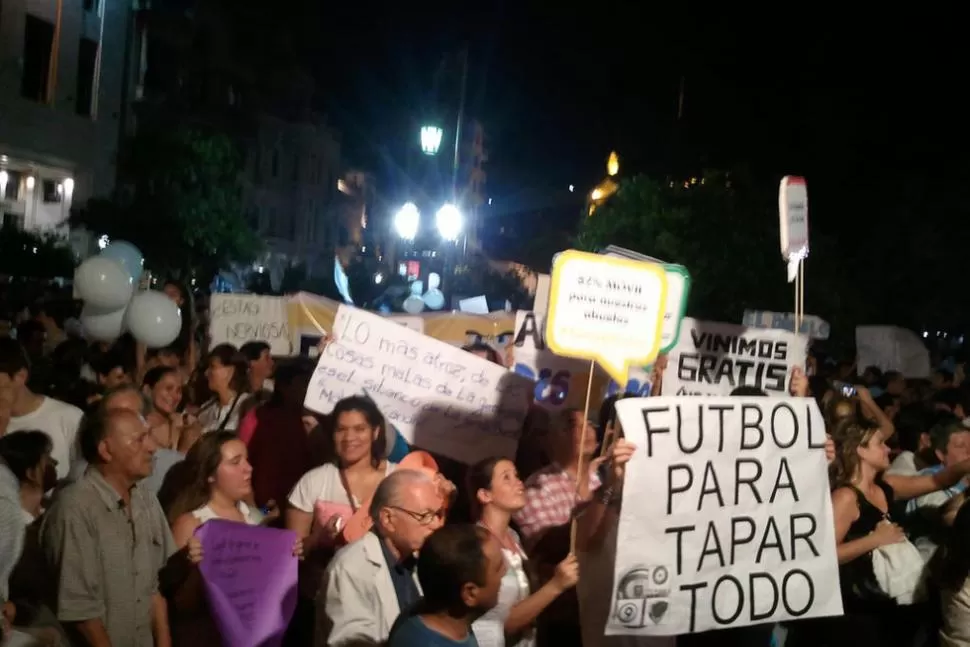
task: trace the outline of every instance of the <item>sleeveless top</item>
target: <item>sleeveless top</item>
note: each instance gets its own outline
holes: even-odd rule
[[[841,587],[845,612],[871,612],[895,606],[895,601],[884,593],[877,584],[872,564],[872,556],[871,552],[839,566]],[[859,508],[859,516],[851,525],[843,541],[848,542],[865,537],[875,530],[879,523],[885,520],[891,521],[890,513],[884,513],[869,501],[862,492],[853,486],[849,485],[856,495]],[[887,501],[887,510],[893,510],[894,494],[892,487],[880,479],[874,483],[881,488]]]
[[[251,510],[244,502],[239,502],[237,506],[239,510],[245,518],[248,525],[259,525],[262,520],[261,516],[257,511]],[[208,504],[193,511],[192,514],[201,524],[213,519],[222,519],[212,510]]]
[[[511,642],[506,643],[504,629],[506,620],[512,608],[530,595],[531,591],[524,564],[525,554],[518,536],[514,531],[508,530],[517,548],[514,552],[502,546],[502,552],[506,562],[507,570],[501,581],[497,605],[475,621],[472,626],[475,635],[480,647],[536,647],[536,631],[534,626],[527,628]]]

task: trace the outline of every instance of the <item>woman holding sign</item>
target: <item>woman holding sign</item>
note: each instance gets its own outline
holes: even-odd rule
[[[203,560],[201,541],[194,535],[202,524],[214,518],[257,526],[261,521],[261,515],[247,506],[243,501],[252,496],[251,480],[252,469],[248,461],[246,446],[232,432],[218,431],[204,436],[191,450],[185,462],[193,475],[191,484],[174,503],[170,516],[174,521],[172,529],[175,542],[179,548],[185,549],[190,562],[197,565]],[[206,607],[200,571],[195,567],[175,590],[170,603],[173,644],[188,647],[210,647],[221,644],[220,635]],[[302,539],[298,539],[293,548],[294,555],[302,556]]]

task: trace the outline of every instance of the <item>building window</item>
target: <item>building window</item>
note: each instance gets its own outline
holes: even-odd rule
[[[51,180],[42,180],[43,202],[46,203],[58,203],[62,202],[63,188],[58,182]]]
[[[76,114],[83,116],[92,116],[94,80],[98,50],[98,42],[89,39],[81,38],[79,43],[77,77],[76,100]]]
[[[21,93],[24,98],[39,101],[46,101],[48,93],[49,70],[54,32],[54,25],[27,13],[25,25],[22,70]]]
[[[17,230],[24,230],[25,220],[23,215],[11,213],[6,213],[0,212],[2,215],[2,227],[10,227]]]

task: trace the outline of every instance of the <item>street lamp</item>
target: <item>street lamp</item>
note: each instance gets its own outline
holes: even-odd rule
[[[463,216],[459,209],[453,204],[447,203],[438,210],[436,217],[436,224],[439,232],[443,239],[447,241],[457,241],[462,232],[464,224],[463,220]]]
[[[423,126],[420,131],[420,140],[422,152],[427,155],[432,156],[438,153],[443,137],[443,131],[440,127],[432,126]]]
[[[402,206],[400,210],[395,214],[394,221],[394,226],[399,237],[405,240],[413,240],[416,236],[419,228],[420,218],[420,213],[416,205],[412,202],[408,202]]]

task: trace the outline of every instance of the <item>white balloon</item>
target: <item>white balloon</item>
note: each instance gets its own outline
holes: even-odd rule
[[[82,310],[80,320],[83,333],[85,338],[91,341],[112,342],[116,340],[123,334],[126,308],[122,307],[114,310],[108,310],[100,309],[87,303]]]
[[[445,298],[443,292],[437,288],[433,288],[423,295],[422,299],[429,309],[434,310],[441,310],[445,304]]]
[[[131,298],[133,290],[133,278],[116,260],[97,256],[85,260],[77,269],[75,276],[75,283],[78,297],[87,304],[103,311],[112,311],[124,307]]]
[[[181,313],[177,305],[162,292],[156,291],[141,291],[133,297],[127,310],[127,314],[125,319],[127,327],[137,341],[143,343],[149,348],[159,348],[167,346],[177,339],[181,328]]]
[[[422,312],[425,306],[424,302],[420,296],[412,295],[404,300],[402,306],[405,311],[410,314],[418,314]]]

